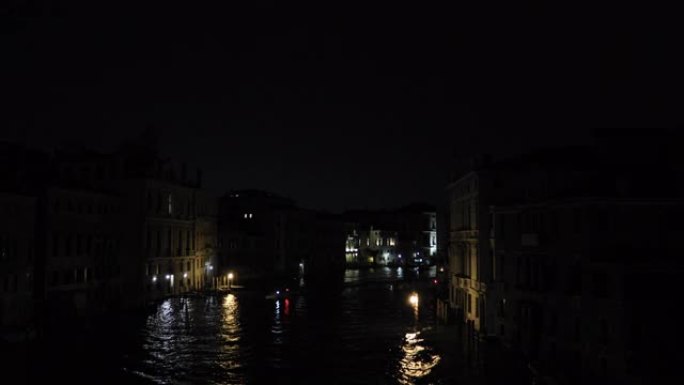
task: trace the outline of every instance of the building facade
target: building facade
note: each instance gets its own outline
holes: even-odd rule
[[[499,301],[495,318],[497,334],[507,345],[519,350],[541,369],[572,382],[592,383],[596,382],[643,383],[673,375],[679,349],[673,341],[682,341],[679,325],[683,317],[672,310],[671,304],[677,302],[674,285],[676,278],[684,273],[683,265],[677,256],[682,248],[678,241],[684,234],[684,229],[677,220],[684,212],[684,202],[677,200],[586,198],[548,201],[532,204],[493,208],[496,256],[500,275],[505,288]],[[657,294],[649,295],[645,285],[657,289]],[[656,374],[647,370],[656,367],[660,368]],[[655,307],[659,310],[657,315],[652,314]]]
[[[34,287],[36,257],[35,240],[36,229],[35,225],[37,205],[37,201],[34,197],[4,192],[0,192],[0,330],[5,329],[10,330],[27,326],[32,319],[35,310]]]

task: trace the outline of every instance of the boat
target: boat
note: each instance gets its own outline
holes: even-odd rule
[[[274,300],[276,300],[288,298],[292,298],[298,294],[293,290],[289,288],[278,288],[273,291],[265,296],[265,299]]]

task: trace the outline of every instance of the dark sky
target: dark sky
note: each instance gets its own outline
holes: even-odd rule
[[[309,207],[337,210],[354,207],[390,207],[417,200],[437,201],[441,196],[454,157],[485,152],[510,155],[538,145],[587,142],[592,127],[681,126],[682,63],[679,52],[681,30],[674,13],[656,5],[637,8],[623,2],[591,2],[591,9],[578,2],[571,5],[552,5],[538,0],[523,2],[464,2],[455,4],[342,2],[299,3],[255,1],[216,6],[187,2],[178,6],[173,2],[59,2],[14,0],[2,6],[1,34],[2,138],[50,146],[75,140],[104,150],[150,126],[160,133],[163,153],[203,167],[207,187],[217,193],[233,188],[262,188],[288,195]]]

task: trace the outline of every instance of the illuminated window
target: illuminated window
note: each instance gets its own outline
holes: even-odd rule
[[[253,215],[251,212],[249,215],[250,220],[252,218],[253,216]]]
[[[168,213],[170,216],[173,212],[173,203],[172,194],[170,193],[168,193],[167,197],[168,209]]]
[[[245,212],[243,216],[246,220],[248,218],[248,214],[246,213]]]

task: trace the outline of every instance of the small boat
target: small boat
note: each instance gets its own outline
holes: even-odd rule
[[[295,296],[296,294],[297,293],[289,288],[285,288],[283,289],[277,289],[270,293],[265,296],[265,299],[273,300],[277,300],[287,298],[291,298]]]

